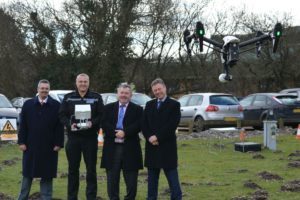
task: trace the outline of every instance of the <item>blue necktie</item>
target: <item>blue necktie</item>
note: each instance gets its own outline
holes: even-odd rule
[[[123,122],[125,111],[125,105],[120,105],[119,109],[118,120],[116,128],[118,130],[123,130]]]
[[[158,100],[157,105],[157,109],[159,109],[161,105],[162,101]]]

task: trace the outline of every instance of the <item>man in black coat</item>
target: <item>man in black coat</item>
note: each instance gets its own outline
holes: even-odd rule
[[[19,147],[23,152],[23,171],[22,169],[23,176],[21,190],[18,199],[23,200],[28,199],[33,178],[41,178],[40,187],[41,198],[44,200],[51,200],[52,196],[52,179],[57,175],[58,151],[63,147],[64,135],[63,125],[59,122],[58,114],[60,103],[48,96],[50,88],[50,83],[46,80],[40,80],[37,89],[39,95],[25,102],[21,112],[20,123],[20,128],[18,140]]]
[[[59,112],[59,116],[62,123],[66,126],[68,133],[68,139],[66,145],[66,154],[69,166],[68,169],[68,200],[78,200],[79,180],[79,170],[82,154],[86,167],[86,200],[95,200],[97,193],[97,178],[96,169],[98,145],[97,134],[100,127],[100,122],[102,117],[103,103],[101,95],[95,92],[91,92],[89,89],[89,76],[83,73],[76,76],[76,91],[70,93],[65,95]],[[91,118],[84,122],[80,122],[80,116],[76,116],[75,109],[79,107],[84,107],[85,108],[80,110],[86,113],[86,111],[90,112],[90,116]],[[80,113],[78,109],[76,114]]]
[[[172,200],[182,200],[182,194],[179,181],[177,167],[178,163],[177,148],[176,136],[175,132],[181,117],[180,108],[180,104],[176,101],[168,97],[166,93],[166,87],[162,79],[155,79],[151,85],[152,90],[156,98],[148,102],[147,103],[144,112],[142,126],[143,133],[146,140],[145,161],[145,165],[148,169],[148,189],[147,200],[156,200],[157,198],[159,174],[160,174],[160,169],[163,169],[169,184]]]
[[[141,147],[140,144],[139,133],[141,129],[141,121],[143,108],[131,102],[130,101],[132,94],[131,87],[127,84],[119,84],[117,91],[118,101],[114,103],[107,104],[104,108],[104,112],[102,126],[104,133],[104,142],[102,159],[101,163],[101,167],[106,169],[107,177],[107,187],[108,195],[110,200],[119,200],[119,192],[120,172],[122,169],[126,187],[127,194],[124,199],[127,200],[134,200],[137,192],[137,186],[138,170],[143,168]]]

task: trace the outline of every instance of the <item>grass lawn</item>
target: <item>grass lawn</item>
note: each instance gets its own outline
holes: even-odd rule
[[[271,200],[293,200],[300,199],[300,192],[283,192],[280,190],[281,186],[291,180],[300,179],[300,168],[291,168],[287,166],[291,159],[300,159],[300,157],[288,157],[288,155],[300,149],[300,140],[296,140],[294,135],[281,135],[277,137],[277,146],[279,151],[275,152],[265,149],[260,154],[266,158],[262,159],[253,159],[253,153],[243,153],[234,151],[234,142],[239,141],[236,139],[203,139],[180,141],[178,143],[180,180],[182,184],[182,189],[184,193],[184,199],[197,200],[202,199],[207,200],[230,199],[237,196],[248,196],[256,190],[244,187],[244,181],[251,180],[267,191]],[[16,145],[2,144],[0,148],[0,192],[7,194],[16,199],[19,190],[21,177],[21,160],[22,156]],[[59,157],[59,176],[54,182],[54,198],[66,199],[67,183],[67,178],[61,175],[67,172],[67,163],[64,150],[61,150]],[[108,200],[106,189],[105,170],[98,168],[98,195]],[[146,189],[147,185],[145,171],[144,169],[139,177],[137,200],[141,200],[146,198]],[[159,199],[169,199],[166,189],[168,188],[165,177],[161,176],[159,188]],[[265,171],[281,176],[284,180],[274,180],[268,181],[261,178],[256,174]],[[84,200],[85,186],[84,176],[80,184],[79,199]],[[35,181],[31,190],[31,194],[39,191],[39,182]],[[247,139],[250,141],[262,143],[263,139],[262,136]],[[4,165],[4,160],[12,160],[13,158],[17,162],[11,166]],[[124,183],[121,179],[121,198],[124,194]],[[83,176],[85,171],[82,159],[81,170]],[[101,155],[101,149],[98,150],[99,159]]]

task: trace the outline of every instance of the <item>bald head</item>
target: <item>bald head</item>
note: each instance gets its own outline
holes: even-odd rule
[[[76,78],[76,82],[80,77],[84,77],[88,79],[89,81],[89,76],[87,74],[83,73],[79,74],[78,74]]]

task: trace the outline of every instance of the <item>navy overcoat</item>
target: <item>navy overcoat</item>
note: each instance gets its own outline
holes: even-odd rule
[[[56,177],[57,172],[58,156],[58,152],[53,150],[54,146],[58,146],[63,147],[64,137],[64,130],[63,125],[59,122],[58,114],[60,103],[48,96],[47,102],[42,105],[39,103],[38,96],[25,102],[21,112],[20,119],[20,126],[18,140],[18,144],[24,144],[27,146],[27,150],[23,152],[23,167],[22,171],[24,177],[30,177],[51,178]]]
[[[150,169],[156,169],[160,168],[169,169],[173,169],[177,167],[178,163],[177,147],[176,134],[176,129],[179,123],[181,117],[180,108],[180,103],[168,97],[161,105],[158,110],[157,105],[157,98],[147,102],[143,115],[142,129],[144,137],[146,138],[145,153],[145,166]],[[157,138],[159,145],[153,145],[147,140],[154,134]]]

